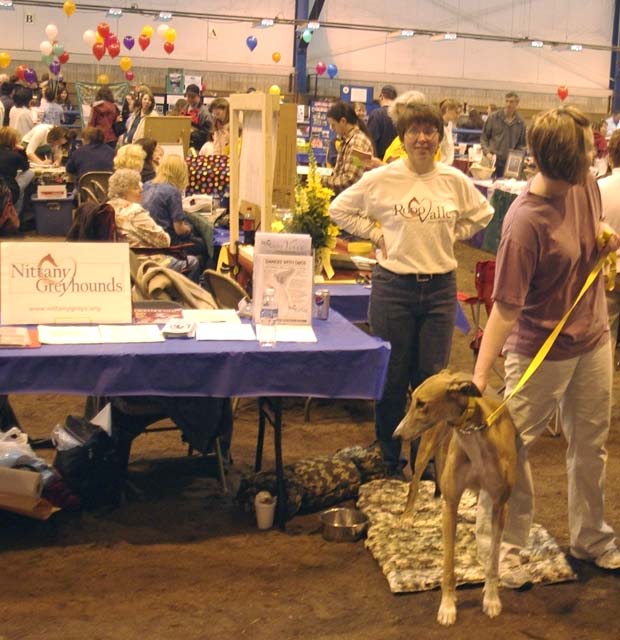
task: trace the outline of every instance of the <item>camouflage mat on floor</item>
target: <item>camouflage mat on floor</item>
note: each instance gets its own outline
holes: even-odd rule
[[[404,508],[409,484],[401,481],[381,479],[372,481],[360,487],[357,505],[369,518],[370,524],[365,544],[379,564],[393,593],[398,593],[430,590],[440,586],[443,562],[442,551],[441,498],[434,498],[434,482],[421,482],[417,500],[414,526],[401,523],[399,517]],[[526,550],[522,554],[522,560],[527,566],[534,583],[552,583],[575,580],[576,576],[553,538],[541,525],[533,524]],[[484,583],[484,570],[477,560],[475,539],[476,495],[466,490],[461,500],[458,513],[455,569],[457,585]]]

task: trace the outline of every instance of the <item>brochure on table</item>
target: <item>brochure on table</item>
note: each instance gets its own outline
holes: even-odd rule
[[[132,324],[130,271],[129,266],[129,246],[125,243],[111,243],[5,242],[0,245],[0,308],[3,324]]]
[[[314,263],[312,255],[311,239],[309,235],[301,234],[268,233],[258,232],[256,236],[254,251],[253,279],[254,321],[259,322],[260,308],[265,289],[269,287],[274,288],[278,309],[278,325],[311,325],[312,317],[312,296]]]

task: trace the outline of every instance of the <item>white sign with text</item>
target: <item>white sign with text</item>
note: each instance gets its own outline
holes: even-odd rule
[[[45,242],[5,242],[0,245],[0,311],[2,324],[132,324],[129,256],[129,247],[127,243]]]

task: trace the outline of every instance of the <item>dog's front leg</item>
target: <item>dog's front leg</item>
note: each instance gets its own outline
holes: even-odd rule
[[[438,622],[445,626],[453,625],[456,620],[456,603],[455,580],[454,565],[455,543],[458,501],[448,497],[444,496],[442,524],[443,536],[443,570],[442,593],[441,601],[437,616]]]
[[[499,577],[499,559],[501,540],[504,528],[506,511],[506,504],[504,499],[499,502],[495,502],[492,511],[492,532],[490,553],[485,570],[485,580],[483,602],[483,610],[485,614],[491,618],[498,616],[501,612],[502,607],[498,589]]]

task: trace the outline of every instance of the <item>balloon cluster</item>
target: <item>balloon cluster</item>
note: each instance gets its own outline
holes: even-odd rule
[[[50,72],[54,75],[59,75],[61,70],[61,65],[66,64],[69,60],[69,53],[65,51],[64,45],[57,41],[59,31],[57,26],[53,24],[48,24],[45,29],[47,40],[42,40],[39,46],[41,55],[41,59],[48,67]],[[65,12],[69,17],[75,10],[75,3],[68,1],[65,4]],[[31,69],[32,73],[28,75],[36,77],[36,73]],[[28,82],[33,82],[37,80],[28,80],[27,76],[24,79]]]
[[[338,68],[335,64],[331,63],[327,65],[324,62],[320,61],[316,64],[315,70],[319,76],[323,75],[326,71],[330,79],[332,79],[336,76],[338,72]]]

